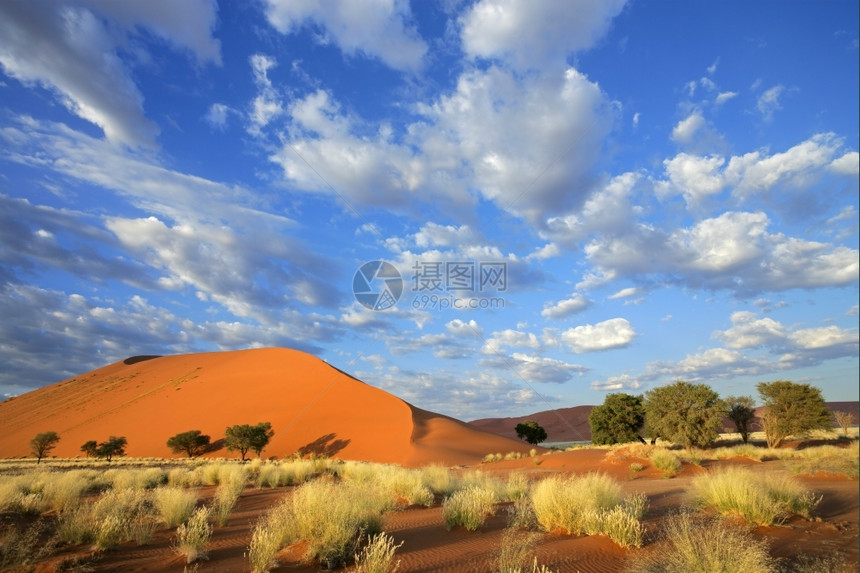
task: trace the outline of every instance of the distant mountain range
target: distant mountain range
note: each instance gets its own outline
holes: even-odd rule
[[[547,431],[547,443],[581,441],[590,441],[591,436],[588,418],[591,411],[595,406],[591,405],[573,407],[542,411],[518,417],[494,418],[486,418],[474,420],[468,423],[480,429],[507,437],[516,438],[515,428],[517,424],[526,420],[534,420]],[[843,401],[841,402],[827,402],[828,408],[832,411],[845,411],[853,413],[855,426],[860,416],[860,402],[854,401]],[[735,428],[732,422],[726,418],[724,426],[726,432],[734,432]]]

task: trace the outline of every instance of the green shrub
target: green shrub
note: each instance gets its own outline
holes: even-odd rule
[[[820,501],[799,482],[793,477],[767,473],[756,473],[743,468],[729,467],[696,477],[692,482],[690,494],[692,503],[699,507],[712,508],[724,515],[737,515],[752,523],[759,525],[769,525],[780,523],[793,514],[809,517],[810,513]]]
[[[667,521],[661,533],[661,541],[663,545],[660,550],[634,556],[626,571],[630,573],[771,573],[775,571],[774,561],[770,558],[766,544],[755,540],[748,531],[723,519],[706,516],[683,513],[672,517]]]
[[[461,526],[470,531],[477,530],[484,522],[487,516],[492,514],[494,505],[496,501],[496,496],[493,490],[473,485],[461,490],[457,491],[443,501],[442,508],[442,518],[449,530],[455,526]]]

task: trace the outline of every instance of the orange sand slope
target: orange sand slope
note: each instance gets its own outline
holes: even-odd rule
[[[525,443],[485,432],[452,418],[419,409],[386,392],[362,382],[305,353],[279,348],[128,359],[0,403],[0,458],[28,455],[30,440],[39,432],[56,431],[61,439],[52,456],[67,457],[81,456],[80,445],[89,440],[104,441],[111,435],[127,437],[129,457],[175,457],[166,445],[167,438],[193,428],[211,436],[212,441],[222,440],[226,426],[269,421],[276,433],[262,456],[287,457],[297,452],[325,454],[331,457],[393,463],[414,466],[436,463],[452,465],[478,463],[486,453],[528,450]],[[221,448],[208,456],[238,456]]]

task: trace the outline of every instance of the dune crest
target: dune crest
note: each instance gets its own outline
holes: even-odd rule
[[[286,457],[298,453],[417,466],[431,463],[474,464],[489,452],[525,451],[527,444],[480,430],[454,419],[420,409],[380,389],[367,384],[306,353],[282,347],[127,359],[0,403],[0,457],[28,456],[30,439],[38,433],[53,430],[62,438],[52,455],[60,457],[83,456],[79,447],[88,440],[104,441],[111,435],[127,437],[129,457],[175,457],[166,446],[167,439],[179,432],[195,429],[209,435],[217,445],[228,425],[271,422],[275,434],[262,457]],[[237,457],[222,447],[206,456]]]

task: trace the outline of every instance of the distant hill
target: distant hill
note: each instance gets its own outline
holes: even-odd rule
[[[8,400],[0,404],[0,457],[28,456],[30,440],[38,433],[56,431],[61,440],[51,455],[62,457],[82,456],[80,446],[88,440],[105,441],[110,436],[124,436],[128,439],[127,455],[137,457],[175,457],[167,447],[166,440],[177,433],[196,429],[210,436],[216,446],[207,456],[238,457],[222,447],[226,426],[271,422],[275,434],[262,456],[286,457],[298,452],[348,459],[416,465],[439,463],[450,465],[478,463],[489,452],[529,451],[529,444],[480,430],[461,421],[418,408],[378,388],[365,383],[308,354],[282,347],[166,356],[136,356]]]
[[[468,422],[477,428],[511,438],[516,438],[515,426],[526,420],[534,420],[547,431],[547,442],[557,442],[590,441],[591,436],[588,418],[591,411],[595,406],[589,405],[542,411],[527,415],[517,417],[495,418],[484,418]],[[860,402],[854,401],[842,402],[827,402],[827,406],[832,411],[846,411],[853,414],[856,426],[860,417]],[[735,428],[731,420],[725,419],[723,425],[725,432],[734,432]]]

